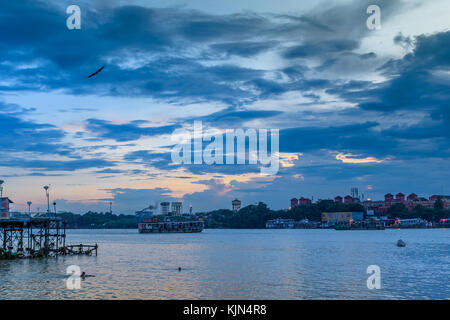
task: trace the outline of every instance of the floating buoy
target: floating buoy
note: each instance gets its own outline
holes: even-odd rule
[[[406,243],[402,240],[400,240],[402,239],[398,240],[397,245],[399,247],[406,247]]]

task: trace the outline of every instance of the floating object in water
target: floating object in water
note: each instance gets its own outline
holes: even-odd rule
[[[402,239],[398,240],[397,245],[399,247],[406,247],[406,243],[402,240],[400,240]]]

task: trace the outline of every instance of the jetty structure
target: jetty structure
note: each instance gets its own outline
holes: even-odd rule
[[[83,244],[66,244],[66,221],[56,216],[56,208],[54,214],[50,213],[49,199],[48,194],[48,186],[44,187],[45,188],[48,206],[47,215],[32,217],[29,209],[29,217],[22,217],[18,218],[10,217],[9,208],[9,204],[14,203],[7,197],[0,197],[1,206],[0,229],[0,260],[4,259],[27,258],[35,258],[62,255],[86,255],[97,254],[98,244],[89,245]],[[29,208],[32,202],[27,202]]]

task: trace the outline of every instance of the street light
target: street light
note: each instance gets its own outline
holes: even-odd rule
[[[56,202],[53,202],[54,209],[55,219],[56,217]]]
[[[47,214],[50,214],[50,210],[49,197],[49,186],[45,186],[42,188],[44,188],[46,195],[47,199],[47,203],[48,207],[47,210]]]

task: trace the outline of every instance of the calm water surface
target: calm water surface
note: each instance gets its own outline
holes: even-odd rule
[[[450,299],[450,231],[444,229],[418,230],[353,231],[317,230],[206,230],[197,234],[138,234],[136,230],[69,230],[67,243],[99,243],[99,257],[76,256],[29,260],[0,261],[0,299]],[[67,290],[65,282],[68,265],[79,265],[83,271],[96,276],[83,280],[79,290]],[[367,275],[366,270],[369,265],[378,265],[381,269],[381,290],[369,290],[366,285]],[[395,244],[401,237],[408,245],[404,248],[398,248]],[[183,271],[178,272],[179,265]]]

